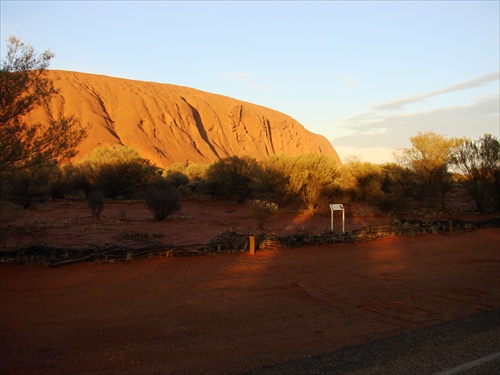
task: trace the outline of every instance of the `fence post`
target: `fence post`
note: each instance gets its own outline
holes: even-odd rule
[[[255,237],[253,236],[249,236],[249,245],[250,253],[251,255],[255,255]]]

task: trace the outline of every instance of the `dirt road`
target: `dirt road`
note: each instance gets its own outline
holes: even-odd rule
[[[112,264],[79,264],[56,268],[39,265],[0,265],[0,373],[6,374],[232,374],[247,371],[263,365],[330,353],[343,348],[469,316],[478,312],[500,308],[500,230],[496,228],[446,235],[429,235],[405,238],[392,238],[362,243],[260,251],[255,256],[245,253],[185,258],[160,258]]]

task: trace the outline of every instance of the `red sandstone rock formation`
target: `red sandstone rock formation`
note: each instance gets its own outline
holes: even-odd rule
[[[136,149],[142,157],[149,159],[157,165],[165,168],[176,162],[202,163],[212,163],[222,158],[234,155],[241,156],[246,155],[261,160],[273,154],[285,154],[292,155],[314,152],[325,154],[340,160],[335,150],[325,137],[309,132],[299,123],[287,115],[268,108],[191,88],[159,83],[136,81],[97,75],[63,71],[48,71],[49,75],[59,92],[51,101],[49,108],[39,108],[30,115],[32,121],[46,122],[51,112],[54,117],[61,115],[75,115],[82,123],[91,125],[88,137],[80,144],[77,160],[87,156],[96,146],[122,144]]]

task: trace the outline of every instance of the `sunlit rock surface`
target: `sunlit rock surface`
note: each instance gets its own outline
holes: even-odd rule
[[[30,121],[47,122],[50,112],[55,117],[62,115],[75,115],[82,123],[91,125],[87,139],[82,142],[76,160],[83,158],[98,146],[126,145],[135,149],[145,158],[164,168],[176,162],[189,163],[212,163],[222,158],[233,155],[242,156],[246,155],[261,160],[273,154],[284,154],[293,155],[312,152],[324,154],[333,157],[340,163],[337,153],[325,137],[309,132],[299,123],[289,116],[271,109],[232,98],[175,85],[129,80],[99,75],[62,71],[48,71],[49,75],[59,92],[51,101],[49,108],[39,108],[30,115]]]

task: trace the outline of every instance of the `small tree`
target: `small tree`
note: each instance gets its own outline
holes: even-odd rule
[[[345,163],[342,168],[343,174],[342,180],[343,184],[342,188],[348,192],[354,201],[370,203],[379,202],[383,195],[382,186],[385,176],[381,166],[367,162],[362,162],[356,158],[352,158]]]
[[[433,132],[419,132],[417,136],[411,137],[412,148],[404,149],[395,154],[396,158],[401,166],[409,168],[415,173],[417,183],[420,190],[420,196],[429,204],[433,204],[437,198],[441,198],[441,203],[444,209],[444,201],[445,194],[451,187],[451,175],[448,171],[452,153],[458,142],[458,139],[449,139]]]
[[[188,185],[190,181],[188,176],[183,173],[179,171],[176,171],[168,170],[165,179],[177,188]]]
[[[453,155],[452,162],[462,174],[465,186],[468,192],[473,199],[479,212],[483,212],[489,208],[500,210],[500,141],[490,134],[486,134],[476,142],[469,139],[464,139]]]
[[[0,65],[0,172],[19,169],[23,169],[49,162],[63,162],[68,160],[76,154],[75,148],[87,134],[87,128],[82,127],[78,120],[73,116],[50,120],[48,124],[28,124],[24,118],[36,108],[47,104],[53,95],[57,93],[52,82],[46,75],[46,71],[54,55],[49,51],[39,54],[35,52],[34,48],[21,42],[16,37],[12,37],[8,40],[7,55]]]
[[[180,203],[180,195],[176,189],[171,185],[165,182],[161,182],[151,186],[146,193],[146,205],[147,207],[153,215],[154,219],[159,221],[164,220],[170,215],[176,212],[179,212],[181,208]]]
[[[94,189],[102,191],[105,197],[109,197],[114,199],[120,196],[127,198],[131,198],[138,193],[139,189],[149,185],[159,177],[161,170],[149,161],[141,157],[137,151],[127,146],[116,145],[112,147],[101,147],[94,149],[91,155],[77,164],[77,173],[74,174],[74,182],[78,185],[86,192]]]
[[[102,192],[97,190],[94,190],[89,193],[86,197],[86,202],[92,214],[92,217],[97,219],[100,218],[101,212],[103,211],[104,205],[104,196]]]
[[[56,170],[54,165],[46,165],[44,166],[34,166],[21,170],[12,171],[5,174],[5,178],[3,182],[2,190],[5,198],[10,201],[21,206],[25,209],[36,207],[40,203],[50,199],[52,173]]]
[[[298,156],[288,157],[288,163],[286,163],[285,173],[289,176],[288,185],[290,192],[299,196],[307,208],[312,211],[319,205],[329,192],[335,191],[335,187],[336,181],[340,175],[339,167],[334,159],[322,154],[303,154]]]
[[[197,164],[177,163],[173,163],[168,169],[167,174],[175,172],[179,172],[188,177],[189,181],[194,181],[204,179],[207,171],[210,167],[210,165],[202,164]]]
[[[253,192],[253,186],[256,178],[261,168],[255,159],[248,157],[244,157],[232,156],[221,160],[211,165],[207,172],[205,184],[203,184],[204,188],[210,195],[214,194],[225,197],[234,199],[239,203],[243,203],[250,197]]]
[[[415,183],[415,173],[409,168],[393,163],[388,163],[383,166],[384,175],[385,176],[381,186],[381,189],[384,195],[380,197],[378,204],[379,208],[386,212],[393,211],[400,211],[404,212],[408,209],[408,205],[411,199],[414,195],[413,191]]]
[[[263,162],[262,171],[258,174],[254,184],[255,196],[264,199],[276,202],[281,205],[290,200],[292,196],[288,190],[289,180],[289,176],[283,173],[273,165],[269,158],[268,160]]]
[[[262,229],[271,216],[276,213],[278,209],[278,205],[274,203],[260,200],[253,200],[249,202],[251,216],[258,221],[259,228]]]

